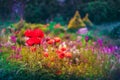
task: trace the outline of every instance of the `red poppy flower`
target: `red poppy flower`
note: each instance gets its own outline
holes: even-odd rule
[[[42,30],[38,29],[34,29],[33,32],[33,37],[38,37],[43,38],[44,36],[44,34]]]
[[[30,47],[30,49],[33,53],[34,52],[36,51],[36,47]]]
[[[62,40],[58,37],[56,37],[54,38],[55,42],[60,42]]]
[[[57,50],[56,53],[58,54],[62,52],[61,50]]]
[[[56,71],[57,76],[58,75],[62,74],[62,71],[58,70],[59,71]]]
[[[29,29],[25,31],[24,35],[27,37],[32,37],[33,33],[33,31]]]
[[[53,44],[55,42],[54,39],[50,39],[47,43],[49,44]]]
[[[68,52],[65,54],[66,59],[67,58],[72,58],[72,54]]]
[[[46,41],[49,41],[50,39],[51,38],[46,38]]]
[[[64,53],[60,53],[59,55],[58,53],[58,57],[61,59],[62,59],[66,56],[65,55]]]
[[[33,38],[31,38],[26,41],[26,42],[28,46],[30,46],[34,45],[35,41],[34,40],[36,39]]]
[[[34,38],[34,43],[36,44],[40,44],[41,42],[41,38]]]
[[[31,38],[27,40],[26,43],[30,46],[34,45],[35,44],[40,44],[41,42],[41,38]]]
[[[35,44],[40,44],[41,43],[41,39],[44,37],[44,33],[39,29],[36,29],[32,30],[26,30],[25,32],[25,36],[30,38],[26,41],[27,45],[31,46]]]
[[[44,57],[48,57],[50,55],[46,52],[44,52]]]
[[[68,50],[67,49],[66,47],[63,47],[59,50],[64,51]]]

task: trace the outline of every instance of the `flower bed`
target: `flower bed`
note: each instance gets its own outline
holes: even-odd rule
[[[11,67],[17,66],[17,70],[13,71],[13,72],[17,73],[15,75],[21,79],[19,75],[22,73],[24,74],[28,74],[34,76],[34,78],[39,76],[42,74],[40,78],[42,80],[43,80],[47,78],[42,76],[47,76],[51,78],[59,80],[60,79],[69,80],[73,78],[73,77],[77,79],[104,79],[102,78],[110,79],[113,71],[118,70],[119,70],[120,62],[120,57],[119,50],[120,52],[120,47],[116,46],[109,46],[104,43],[102,39],[93,40],[88,36],[83,37],[79,35],[76,39],[72,40],[69,38],[64,38],[66,37],[61,38],[58,36],[48,35],[41,30],[37,28],[35,29],[28,29],[24,31],[24,36],[20,38],[24,39],[24,45],[20,44],[17,43],[17,37],[13,35],[11,36],[10,37],[8,42],[1,45],[0,52],[1,50],[1,60],[4,59],[8,62]],[[10,72],[11,71],[15,69],[13,68],[14,69],[11,68]],[[6,55],[6,57],[4,58],[2,57]],[[41,73],[46,73],[46,75],[45,75]],[[29,73],[33,73],[33,75],[31,74]],[[16,78],[17,77],[13,78],[16,79]]]

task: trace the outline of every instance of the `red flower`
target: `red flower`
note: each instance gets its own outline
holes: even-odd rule
[[[33,53],[34,52],[36,51],[36,47],[30,47],[30,49]]]
[[[62,74],[62,71],[58,70],[59,71],[56,71],[57,76],[58,75]]]
[[[26,42],[28,46],[30,46],[34,45],[34,38],[31,38],[26,41]]]
[[[40,44],[41,43],[41,39],[44,37],[44,33],[39,29],[36,29],[32,30],[26,30],[25,32],[25,36],[30,38],[26,41],[27,45],[31,46],[35,44]]]
[[[55,42],[54,39],[50,39],[47,43],[49,44],[53,44]]]
[[[61,59],[62,59],[66,56],[65,55],[64,53],[60,53],[59,55],[58,53],[58,57]]]
[[[46,38],[47,43],[50,39],[51,38]]]
[[[46,52],[44,52],[44,57],[48,57],[50,55]]]
[[[39,38],[31,38],[26,41],[27,45],[31,46],[35,44],[40,44],[41,43],[41,39]]]
[[[66,49],[68,48],[63,47],[59,50],[64,51],[68,50]]]
[[[55,42],[60,42],[62,40],[58,37],[56,37],[54,38]]]
[[[24,35],[27,37],[32,37],[33,33],[33,31],[29,29],[25,31]]]
[[[68,52],[65,54],[66,59],[67,58],[72,58],[72,54]]]
[[[61,50],[57,50],[56,53],[59,54],[63,52]]]
[[[33,37],[38,37],[43,38],[44,36],[44,34],[42,30],[38,29],[34,29],[33,32]]]
[[[41,38],[34,38],[34,43],[36,44],[40,44],[41,42]]]

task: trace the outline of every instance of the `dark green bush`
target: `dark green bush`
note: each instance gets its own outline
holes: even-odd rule
[[[103,1],[105,2],[97,1],[96,2],[92,2],[87,4],[88,5],[85,5],[83,9],[82,9],[84,13],[87,13],[91,16],[89,16],[92,21],[96,23],[103,22],[109,20],[108,18],[109,14],[109,9],[110,7],[107,2]],[[111,16],[112,16],[112,15],[111,14]]]
[[[113,39],[120,39],[120,25],[116,27],[109,33],[109,36]]]
[[[47,19],[49,19],[49,20],[53,18],[53,14],[55,17],[55,13],[56,15],[59,11],[59,6],[56,0],[33,0],[35,1],[31,0],[27,3],[25,10],[25,14],[24,15],[27,22],[37,23],[40,22],[44,22],[42,23],[46,22]]]

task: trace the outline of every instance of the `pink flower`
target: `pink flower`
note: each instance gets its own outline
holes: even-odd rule
[[[17,39],[15,36],[10,36],[10,40],[14,43],[16,43]]]
[[[17,48],[16,46],[11,46],[11,49],[15,51]]]
[[[103,40],[102,39],[98,39],[97,41],[99,45],[99,46],[103,46]]]
[[[77,34],[87,34],[88,33],[88,29],[86,28],[80,28],[77,32]]]
[[[13,54],[8,58],[13,59],[17,59],[17,60],[22,58],[22,55],[18,53],[14,54]]]
[[[4,51],[0,50],[0,53]]]

